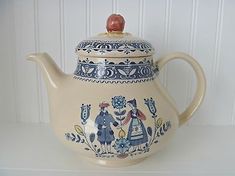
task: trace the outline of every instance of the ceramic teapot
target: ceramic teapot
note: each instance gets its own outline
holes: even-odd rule
[[[68,147],[78,153],[78,157],[83,157],[88,159],[93,162],[104,165],[121,166],[125,166],[137,163],[163,148],[173,136],[177,128],[186,122],[192,115],[202,102],[205,93],[206,83],[203,71],[201,67],[194,58],[184,53],[174,53],[166,56],[154,62],[154,49],[150,43],[144,40],[123,32],[125,21],[121,15],[113,14],[107,19],[107,32],[80,42],[76,48],[76,52],[78,56],[77,67],[72,75],[63,73],[47,53],[29,54],[28,59],[36,62],[40,67],[44,75],[48,92],[50,111],[50,121],[53,129],[58,139]],[[158,73],[166,63],[175,59],[182,59],[191,65],[196,75],[197,81],[197,89],[193,100],[183,113],[179,113],[172,99],[161,85],[158,77]]]

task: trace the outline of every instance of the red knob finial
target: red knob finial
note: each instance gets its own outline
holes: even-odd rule
[[[108,32],[122,32],[124,28],[125,22],[124,17],[119,14],[113,14],[109,16],[107,20],[106,28]]]

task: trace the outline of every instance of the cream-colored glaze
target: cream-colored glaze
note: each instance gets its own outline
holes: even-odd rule
[[[206,81],[204,73],[200,65],[194,58],[187,54],[178,52],[177,53],[173,53],[168,55],[164,57],[159,59],[156,63],[158,66],[160,70],[161,70],[164,65],[170,61],[176,59],[182,59],[192,66],[193,69],[196,75],[197,82],[197,86],[195,94],[193,100],[190,104],[186,109],[186,110],[179,115],[179,124],[181,125],[183,124],[192,117],[193,113],[197,110],[202,102],[205,95],[206,89]]]
[[[177,53],[169,55],[156,62],[160,69],[169,61],[176,58],[181,58],[191,64],[197,76],[198,85],[194,100],[192,102],[185,112],[179,114],[172,100],[161,85],[158,78],[152,81],[138,83],[116,84],[109,84],[95,83],[74,79],[72,75],[64,74],[56,65],[49,55],[45,53],[29,54],[28,59],[36,62],[40,67],[44,75],[47,87],[49,98],[50,114],[52,127],[58,139],[68,147],[78,153],[77,157],[83,157],[98,164],[115,167],[131,165],[141,161],[150,155],[154,154],[166,145],[172,137],[178,127],[189,119],[201,103],[205,92],[205,78],[202,70],[198,63],[191,57],[182,53]],[[150,151],[142,154],[122,159],[116,157],[112,158],[104,158],[96,157],[93,152],[84,150],[84,145],[71,142],[65,139],[65,132],[75,132],[74,125],[81,125],[81,120],[80,116],[81,110],[80,108],[81,104],[91,104],[92,110],[86,126],[86,133],[97,133],[97,129],[95,126],[95,118],[99,112],[99,103],[106,101],[110,101],[111,97],[121,95],[129,99],[135,98],[137,100],[138,108],[146,115],[147,119],[143,122],[146,128],[147,126],[153,127],[154,123],[150,113],[144,103],[144,98],[152,97],[156,102],[158,118],[160,117],[164,121],[171,121],[171,128],[160,138],[158,143],[151,146]],[[108,58],[109,61],[117,62],[121,61],[122,58]],[[119,129],[112,127],[112,128],[116,137],[118,135]],[[95,61],[101,61],[106,58],[88,58]],[[129,58],[130,60],[137,61],[143,58]],[[127,126],[123,126],[124,130],[128,131]],[[98,140],[93,143],[99,146]],[[111,107],[107,107],[109,111],[112,112]]]

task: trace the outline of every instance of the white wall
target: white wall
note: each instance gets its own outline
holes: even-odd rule
[[[78,41],[95,34],[105,31],[106,18],[113,12],[118,12],[125,16],[126,22],[126,31],[133,33],[150,41],[156,49],[158,56],[175,51],[183,51],[191,54],[200,62],[205,71],[207,79],[207,92],[205,100],[201,108],[188,125],[235,125],[235,59],[233,55],[235,48],[235,1],[231,0],[112,0],[15,0],[0,0],[0,118],[0,122],[49,122],[47,96],[40,72],[34,64],[25,60],[27,53],[45,51],[52,55],[56,62],[65,72],[72,73],[75,68],[76,60],[74,49]],[[180,110],[183,110],[190,101],[195,87],[195,82],[191,68],[186,63],[173,61],[161,74],[160,78],[171,94],[175,99]]]

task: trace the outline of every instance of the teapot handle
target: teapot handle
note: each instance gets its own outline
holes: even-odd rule
[[[198,108],[202,102],[203,99],[205,95],[206,87],[206,81],[203,70],[202,69],[198,62],[192,57],[184,53],[177,52],[168,55],[164,57],[159,59],[156,63],[160,71],[164,65],[170,61],[176,59],[181,59],[185,61],[191,65],[196,75],[197,82],[197,86],[195,94],[193,99],[189,106],[185,109],[185,111],[180,114],[179,117],[179,126],[180,126],[190,119],[193,114]]]

